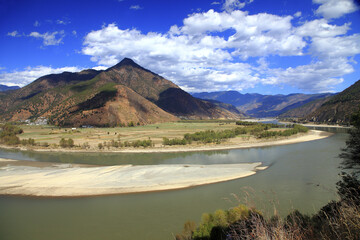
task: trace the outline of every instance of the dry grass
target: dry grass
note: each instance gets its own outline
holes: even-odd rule
[[[213,122],[182,122],[162,123],[142,126],[130,127],[100,128],[77,128],[76,130],[72,130],[72,128],[60,128],[52,126],[33,126],[25,125],[19,126],[24,130],[23,134],[19,135],[20,139],[26,139],[30,138],[35,139],[35,141],[41,144],[45,142],[49,144],[58,144],[61,138],[73,138],[75,145],[81,145],[86,142],[89,143],[90,147],[97,147],[99,143],[106,141],[116,140],[127,141],[146,140],[150,138],[154,143],[156,147],[162,145],[162,140],[164,136],[170,139],[175,138],[182,138],[185,133],[194,133],[199,131],[212,130],[219,130],[232,129],[236,127],[235,122],[220,123],[215,121]],[[243,141],[249,138],[244,139],[240,137],[239,140]]]

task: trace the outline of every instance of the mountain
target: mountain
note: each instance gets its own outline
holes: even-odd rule
[[[360,104],[360,80],[354,83],[354,84],[338,94],[332,97],[327,101],[320,106],[317,110],[307,116],[305,119],[309,121],[328,123],[349,124],[351,120],[351,115],[355,112],[359,110]]]
[[[16,86],[12,86],[2,85],[0,83],[0,92],[11,90],[19,89],[21,87]]]
[[[275,117],[291,109],[296,108],[314,100],[323,98],[328,96],[330,94],[305,94],[275,95],[247,94],[242,94],[236,91],[224,91],[220,92],[213,92],[193,93],[192,96],[207,100],[214,100],[234,105],[242,112],[250,116],[255,117]]]
[[[329,95],[329,96],[312,101],[305,104],[301,106],[290,110],[285,112],[278,116],[278,117],[283,118],[300,118],[302,119],[314,112],[318,109],[334,95],[330,94]]]
[[[65,72],[60,74],[53,74],[41,77],[23,88],[0,95],[0,118],[14,121],[44,117],[54,124],[60,125],[79,126],[83,125],[106,126],[126,125],[132,122],[136,124],[146,124],[160,122],[177,121],[178,117],[191,118],[238,118],[239,116],[236,112],[232,112],[219,106],[193,97],[184,91],[175,84],[152,72],[140,66],[130,59],[126,58],[118,64],[104,71],[86,70],[76,73]]]

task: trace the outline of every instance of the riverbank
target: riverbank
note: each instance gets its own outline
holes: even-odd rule
[[[159,165],[141,166],[123,165],[100,167],[75,165],[69,164],[51,164],[47,166],[19,166],[13,165],[18,161],[6,159],[0,159],[1,162],[7,165],[0,167],[0,195],[20,195],[44,197],[76,197],[119,194],[159,191],[178,189],[232,180],[253,175],[257,171],[267,169],[259,163],[229,164],[201,165]]]
[[[229,140],[229,141],[218,144],[197,144],[174,146],[168,146],[158,145],[154,147],[142,148],[129,148],[113,149],[114,148],[107,149],[105,148],[101,149],[95,148],[86,149],[56,148],[46,147],[48,148],[26,147],[15,147],[0,145],[1,148],[10,149],[16,149],[24,151],[53,152],[92,152],[97,153],[101,152],[114,153],[150,153],[173,152],[186,152],[203,151],[226,150],[259,147],[274,146],[291,144],[304,142],[317,140],[325,138],[334,134],[322,131],[315,130],[311,130],[306,133],[301,133],[293,136],[287,137],[278,138],[262,139],[257,139],[253,138],[248,140],[245,140],[240,137],[234,138]]]

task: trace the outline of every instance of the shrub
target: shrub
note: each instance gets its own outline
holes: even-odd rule
[[[65,138],[62,138],[59,143],[60,147],[64,148],[68,148],[68,147],[70,148],[74,146],[74,142],[73,139],[70,138],[66,140]]]

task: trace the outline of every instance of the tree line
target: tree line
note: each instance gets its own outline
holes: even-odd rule
[[[274,128],[279,128],[280,125],[268,123],[267,124],[261,123],[251,122],[237,121],[235,125],[240,125],[243,127],[238,127],[234,129],[216,131],[212,130],[201,131],[193,133],[192,134],[188,133],[184,134],[183,138],[177,138],[171,139],[164,137],[163,140],[163,145],[185,145],[190,144],[194,141],[204,143],[214,143],[219,144],[227,139],[234,138],[240,135],[249,135],[261,139],[261,138],[284,137],[290,136],[299,133],[304,133],[308,132],[308,128],[301,125],[296,124],[287,126],[288,129],[281,131],[268,131]]]

